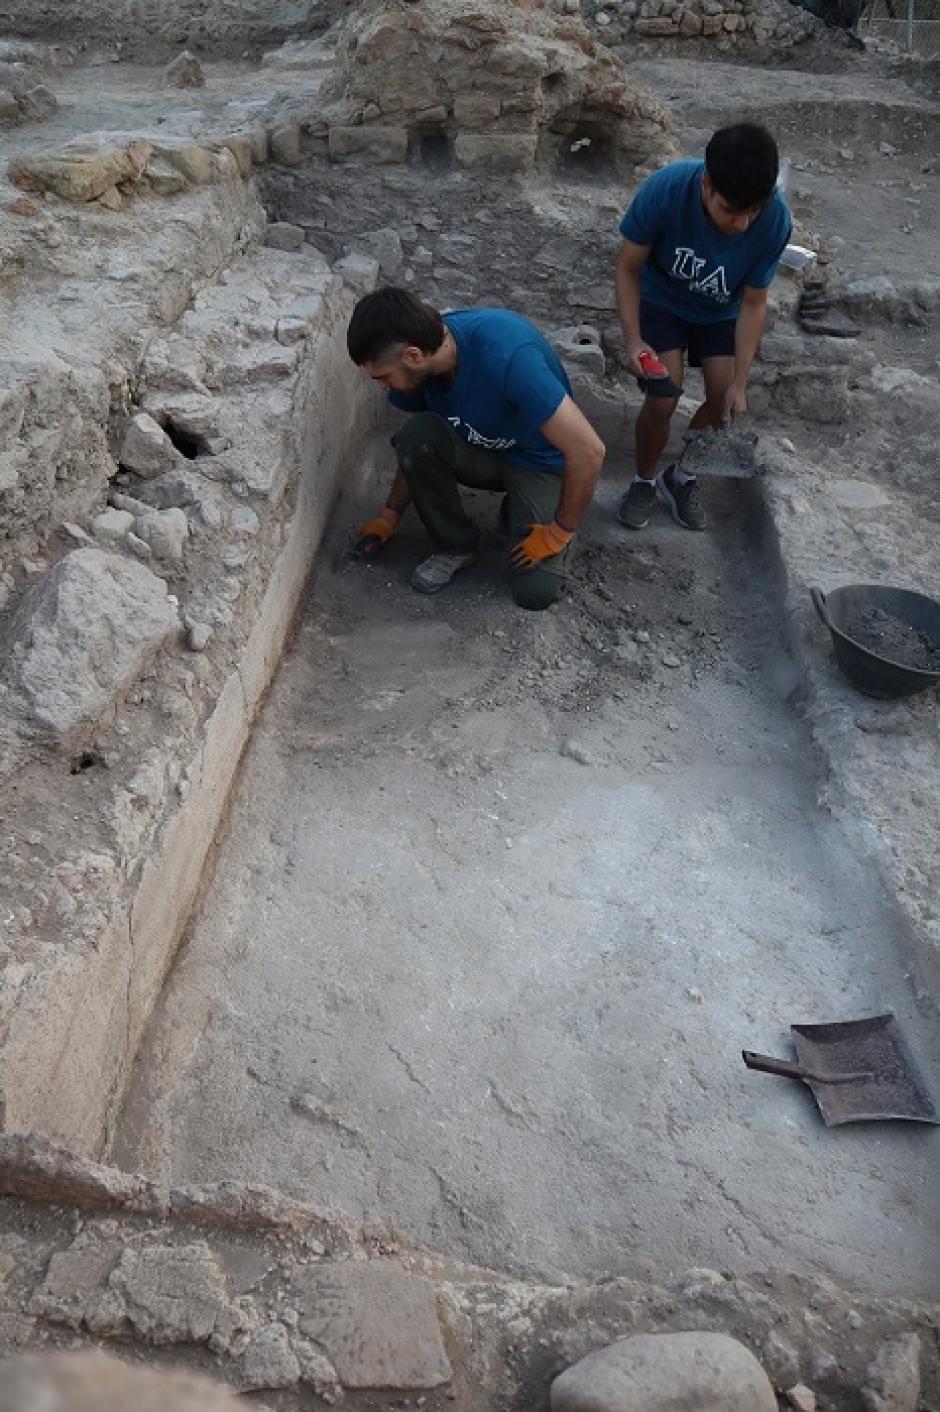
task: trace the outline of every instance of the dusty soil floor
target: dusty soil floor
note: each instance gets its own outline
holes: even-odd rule
[[[572,596],[553,613],[526,615],[513,608],[499,580],[500,544],[493,497],[475,499],[488,533],[483,560],[440,598],[421,599],[406,580],[426,541],[411,520],[379,565],[345,561],[344,540],[362,507],[345,506],[333,529],[333,565],[321,572],[248,754],[211,884],[164,996],[111,1154],[120,1165],[183,1180],[258,1179],[488,1266],[548,1275],[713,1267],[823,1273],[874,1292],[935,1293],[938,1190],[935,1133],[895,1125],[825,1130],[804,1087],[744,1070],[741,1047],[787,1053],[789,1022],[834,1020],[895,1008],[933,1086],[940,1080],[940,1044],[932,1021],[916,1009],[888,903],[815,803],[816,763],[792,700],[797,675],[780,644],[754,493],[740,483],[712,482],[708,534],[683,532],[660,509],[646,532],[630,536],[612,515],[626,476],[619,471],[604,484],[576,561]]]

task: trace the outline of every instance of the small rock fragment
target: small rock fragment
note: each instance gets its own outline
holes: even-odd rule
[[[181,508],[175,507],[151,512],[139,517],[134,523],[134,531],[141,540],[148,544],[156,558],[171,563],[181,562],[189,528],[187,517]]]
[[[673,653],[667,652],[661,656],[662,664],[668,668],[675,669],[681,667],[681,659]]]
[[[133,516],[124,511],[115,509],[110,509],[95,516],[91,523],[91,528],[94,538],[100,541],[113,543],[122,541],[133,524]]]
[[[277,1389],[293,1387],[301,1378],[301,1366],[289,1343],[288,1331],[284,1324],[279,1322],[266,1325],[256,1333],[235,1366],[236,1375],[240,1389],[246,1392],[267,1389]]]
[[[203,87],[205,83],[205,76],[201,65],[194,55],[188,51],[184,51],[167,65],[164,74],[164,80],[167,85],[182,88],[196,88]]]
[[[291,166],[298,166],[302,159],[300,129],[298,125],[294,124],[274,129],[269,136],[269,152],[270,160],[276,164]]]
[[[785,1397],[790,1406],[798,1412],[816,1412],[817,1404],[815,1393],[804,1384],[797,1384],[786,1390]]]
[[[920,1337],[912,1332],[886,1343],[868,1369],[866,1386],[862,1390],[862,1402],[865,1412],[916,1412],[920,1396]]]

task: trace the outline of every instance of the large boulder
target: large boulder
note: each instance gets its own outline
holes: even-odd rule
[[[405,158],[409,137],[418,141],[435,134],[453,142],[456,159],[465,167],[526,170],[536,163],[560,163],[583,151],[593,163],[607,163],[613,172],[635,164],[666,159],[675,153],[667,109],[653,94],[630,81],[620,58],[597,44],[582,21],[539,6],[502,5],[495,0],[430,0],[418,7],[406,0],[367,0],[352,11],[339,44],[337,70],[324,89],[323,117],[333,157],[381,161]]]
[[[742,1344],[724,1334],[690,1332],[673,1334],[632,1336],[591,1354],[561,1374],[551,1386],[551,1412],[692,1412],[776,1412],[777,1404],[772,1385],[757,1359]]]
[[[178,1373],[131,1367],[100,1351],[27,1355],[0,1362],[0,1412],[74,1412],[162,1412],[237,1412],[242,1405],[230,1392],[206,1380]]]
[[[166,583],[141,564],[95,548],[79,548],[64,557],[23,600],[16,613],[5,646],[8,680],[22,703],[30,728],[60,744],[68,745],[77,734],[94,724],[136,679],[159,648],[179,626],[177,607],[168,597]]]

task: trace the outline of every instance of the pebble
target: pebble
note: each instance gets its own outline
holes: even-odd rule
[[[634,637],[636,642],[643,645],[648,644],[651,640],[649,631],[644,630],[635,631]]]
[[[664,653],[661,658],[662,664],[668,668],[675,669],[681,667],[681,659],[674,654],[670,653]]]
[[[704,995],[697,987],[686,987],[685,994],[690,1001],[695,1004],[704,1004]]]
[[[785,1394],[786,1399],[790,1406],[798,1412],[816,1412],[817,1404],[815,1393],[804,1384],[797,1384],[787,1390]]]

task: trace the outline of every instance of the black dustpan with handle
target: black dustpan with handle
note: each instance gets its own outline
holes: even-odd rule
[[[804,1081],[812,1091],[826,1126],[869,1120],[904,1120],[940,1125],[940,1119],[915,1060],[911,1054],[893,1012],[862,1019],[825,1024],[791,1025],[797,1063],[743,1050],[746,1067]]]

